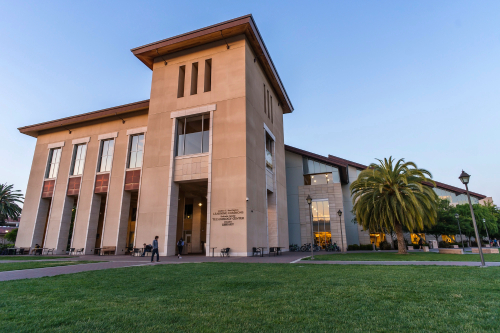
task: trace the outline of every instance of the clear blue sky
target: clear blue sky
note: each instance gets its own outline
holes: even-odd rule
[[[331,154],[365,164],[390,156],[410,160],[431,171],[435,180],[462,187],[457,177],[463,169],[472,175],[470,189],[500,200],[500,177],[496,172],[500,163],[500,111],[500,1],[282,1],[31,1],[0,0],[0,79],[1,145],[0,182],[12,183],[24,192],[26,188],[36,139],[19,134],[17,127],[147,99],[150,93],[151,71],[131,54],[132,48],[243,15],[252,13],[295,108],[293,113],[285,116],[285,143],[323,155]]]

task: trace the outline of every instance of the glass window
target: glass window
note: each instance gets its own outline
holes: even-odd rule
[[[137,135],[133,135],[131,138],[131,142],[129,156],[129,161],[128,168],[138,168],[142,167],[143,160],[144,140],[144,134],[141,134]]]
[[[100,164],[99,169],[98,167],[99,172],[110,172],[111,170],[112,162],[114,147],[114,139],[110,139],[112,140],[106,140],[102,141],[101,146]]]
[[[71,175],[82,175],[83,171],[87,145],[85,144],[75,145],[74,149],[73,162],[72,161]]]
[[[266,167],[271,170],[273,169],[273,140],[269,134],[267,132],[266,135]]]
[[[315,243],[323,248],[327,245],[331,243],[330,213],[329,212],[329,202],[326,198],[322,200],[314,200],[311,206],[313,218],[313,227]]]
[[[58,170],[60,161],[62,148],[54,148],[50,150],[49,154],[48,165],[46,173],[46,178],[52,179],[57,177]]]
[[[178,119],[177,140],[177,156],[196,154],[204,153],[209,151],[210,115],[202,115],[200,116],[192,117],[188,118]]]

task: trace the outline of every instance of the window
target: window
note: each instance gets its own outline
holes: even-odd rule
[[[373,245],[374,243],[376,247],[379,247],[381,242],[385,241],[386,239],[385,234],[383,233],[370,233],[370,241]]]
[[[82,175],[83,171],[87,145],[85,144],[81,144],[79,145],[75,145],[74,148],[73,158],[70,175]]]
[[[273,141],[271,137],[267,132],[266,135],[266,166],[269,170],[273,170]]]
[[[267,114],[267,106],[266,91],[266,87],[264,83],[264,113]]]
[[[310,184],[307,184],[308,180],[305,179],[306,185],[312,185],[319,184],[319,178],[315,178],[317,174],[322,174],[326,181],[326,174],[331,174],[331,177],[329,176],[328,184],[332,182],[335,183],[340,183],[340,177],[338,168],[333,166],[322,163],[305,157],[303,159],[303,169],[304,175],[315,175],[314,179],[318,181],[315,182],[310,180]],[[312,177],[308,177],[307,179],[312,179]]]
[[[128,161],[128,168],[138,168],[142,167],[143,160],[144,140],[144,134],[141,134],[137,135],[133,135],[131,138]]]
[[[98,167],[99,172],[110,172],[111,170],[113,156],[114,146],[114,139],[110,139],[112,140],[105,140],[101,142],[101,152],[99,160],[99,169]]]
[[[50,149],[49,153],[48,164],[45,177],[49,179],[56,178],[57,176],[60,161],[62,148],[52,148],[54,149]]]
[[[271,123],[273,123],[273,109],[272,104],[273,106],[272,101],[272,96],[270,96],[270,112],[269,112],[271,116],[270,115]]]
[[[419,240],[422,239],[424,243],[426,241],[425,234],[421,233],[410,233],[411,241],[414,244],[418,244]]]
[[[178,91],[177,96],[179,98],[184,97],[184,93],[185,75],[185,66],[180,66],[179,69],[178,87]]]
[[[207,92],[211,91],[211,87],[212,67],[212,61],[211,59],[207,59],[205,62],[205,68],[204,87],[204,92]]]
[[[184,215],[184,219],[192,219],[193,215],[193,204],[186,204],[185,207]]]
[[[269,98],[270,100],[269,90],[267,90],[267,105],[268,115],[268,119],[270,119],[270,113],[271,113],[269,105]]]
[[[329,203],[328,199],[322,199],[320,200],[313,200],[311,207],[312,211],[313,219],[313,225],[314,237],[315,243],[323,248],[327,245],[331,243],[330,213],[329,212]]]
[[[192,64],[191,81],[191,90],[190,94],[193,95],[197,94],[198,76],[198,62]]]
[[[304,185],[321,185],[334,183],[333,177],[333,173],[320,173],[322,174],[306,175],[304,177]]]
[[[209,151],[209,142],[210,116],[207,114],[198,116],[178,119],[177,138],[177,156],[189,155],[194,154],[204,153]]]

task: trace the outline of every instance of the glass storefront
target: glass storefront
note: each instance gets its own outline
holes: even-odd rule
[[[325,248],[327,244],[331,243],[331,234],[330,221],[329,204],[328,199],[321,200],[313,200],[311,207],[313,218],[313,227],[315,243],[323,248]]]
[[[414,244],[418,244],[419,240],[422,239],[424,243],[426,241],[425,234],[421,233],[412,233],[410,234],[411,238],[411,242]]]
[[[379,247],[380,243],[386,240],[385,234],[383,233],[370,233],[370,241],[373,245],[374,242],[376,246]]]

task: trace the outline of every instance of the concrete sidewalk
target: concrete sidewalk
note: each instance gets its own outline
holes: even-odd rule
[[[76,257],[70,257],[57,259],[37,260],[35,261],[104,261],[100,263],[92,263],[67,266],[40,268],[23,270],[0,272],[0,281],[24,279],[53,276],[65,274],[70,274],[88,271],[149,265],[213,262],[226,263],[275,263],[288,264],[292,263],[309,264],[344,265],[367,265],[406,266],[410,265],[419,266],[427,265],[436,266],[479,266],[481,262],[443,261],[317,261],[301,260],[309,255],[302,252],[284,252],[281,256],[247,257],[209,257],[201,255],[188,255],[184,256],[180,259],[175,256],[165,257],[160,257],[160,263],[151,263],[150,257],[114,256],[99,256],[87,255]],[[500,266],[500,262],[487,262],[486,266]],[[0,261],[0,263],[17,262],[34,262],[27,260],[19,260],[15,261]]]

